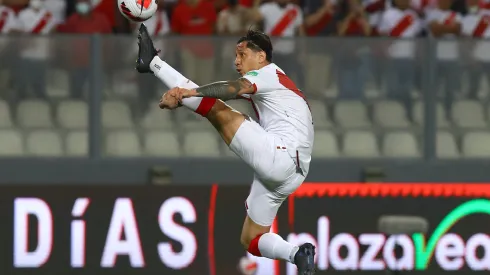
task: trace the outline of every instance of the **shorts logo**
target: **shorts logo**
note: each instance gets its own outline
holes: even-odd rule
[[[251,71],[247,73],[246,74],[246,75],[255,76],[256,76],[259,74],[255,71]]]
[[[158,65],[156,64],[155,64],[154,63],[154,67],[159,70],[162,68]]]

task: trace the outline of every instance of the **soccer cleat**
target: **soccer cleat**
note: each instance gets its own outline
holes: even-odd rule
[[[315,251],[315,246],[314,246],[310,243],[306,243],[302,245],[301,245],[298,250],[294,257],[294,262],[298,269],[298,275],[311,275],[315,274],[315,265],[314,261]]]
[[[150,64],[153,59],[159,52],[154,47],[153,42],[151,38],[145,25],[143,22],[140,26],[138,36],[138,46],[139,46],[137,63],[136,68],[138,72],[143,73],[151,73]]]

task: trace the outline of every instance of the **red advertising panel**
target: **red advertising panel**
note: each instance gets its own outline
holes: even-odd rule
[[[257,263],[256,275],[297,275],[293,265],[262,259],[257,259],[244,252],[238,240],[245,213],[243,203],[250,187],[222,186],[134,186],[130,187],[60,186],[0,186],[0,207],[2,215],[2,226],[0,230],[1,254],[0,269],[5,274],[97,274],[193,274],[228,275],[241,274],[237,267],[241,258],[250,257],[249,263]],[[484,272],[490,270],[490,184],[383,184],[313,183],[303,185],[281,208],[272,230],[293,243],[313,242],[317,248],[318,274],[359,273],[370,271],[381,274],[387,269],[414,270],[424,274],[441,274],[451,271],[461,274]],[[429,223],[429,232],[425,234],[386,236],[377,230],[378,219],[384,215],[413,215],[425,218]]]

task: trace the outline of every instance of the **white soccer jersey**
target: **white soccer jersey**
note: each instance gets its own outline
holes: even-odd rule
[[[13,10],[9,8],[4,6],[0,6],[0,33],[3,34],[7,34],[13,30],[17,29],[17,22],[14,11]]]
[[[462,34],[468,37],[471,37],[483,40],[475,42],[475,46],[472,52],[472,55],[475,60],[483,62],[490,62],[490,41],[487,40],[490,38],[490,16],[485,11],[481,11],[476,14],[469,14],[464,17],[462,23]]]
[[[303,15],[301,10],[296,4],[289,4],[282,8],[275,2],[270,2],[260,6],[259,10],[264,20],[264,30],[266,34],[275,37],[294,37],[298,28],[303,24]],[[279,42],[275,43],[274,48],[275,52],[286,54],[294,53],[294,40],[284,40]]]
[[[418,36],[422,29],[422,23],[418,15],[415,11],[409,9],[405,10],[401,10],[396,8],[388,8],[383,14],[378,28],[380,33],[380,34],[392,37],[398,37],[403,39],[395,41],[391,44],[388,50],[389,56],[393,58],[402,58],[406,59],[415,58],[416,42],[405,38],[414,38]]]
[[[308,104],[303,94],[278,66],[272,63],[258,70],[248,72],[244,77],[254,85],[255,93],[250,95],[244,95],[244,97],[250,100],[257,115],[260,124],[267,132],[272,133],[278,136],[286,143],[285,146],[290,155],[295,161],[299,160],[301,168],[307,173],[311,159],[314,137],[314,131],[312,117]]]
[[[428,27],[432,22],[436,22],[447,25],[445,24],[461,23],[462,17],[459,13],[449,10],[432,9],[427,15],[427,25]],[[457,41],[439,41],[437,44],[436,55],[439,60],[450,61],[455,60],[459,58],[459,46]],[[445,34],[442,38],[447,40],[456,37],[452,34]]]
[[[51,13],[47,9],[42,9],[37,11],[31,8],[26,8],[20,12],[18,18],[19,28],[22,32],[34,35],[44,35],[48,34],[55,29],[57,22]],[[27,44],[22,53],[22,57],[33,59],[47,59],[49,55],[49,38],[45,37],[34,38]]]

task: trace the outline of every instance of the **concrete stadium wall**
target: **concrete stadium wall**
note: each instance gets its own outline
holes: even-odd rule
[[[229,184],[246,184],[252,181],[253,171],[239,160],[182,159],[102,159],[98,160],[78,159],[0,159],[0,184],[115,184],[128,185],[149,183],[149,172],[152,167],[166,167],[172,174],[172,183],[179,184],[208,184],[212,183]],[[363,174],[365,169],[371,169],[384,174],[384,181],[395,182],[490,182],[489,161],[451,161],[395,160],[313,160],[307,180],[311,182],[354,182],[363,181]]]

